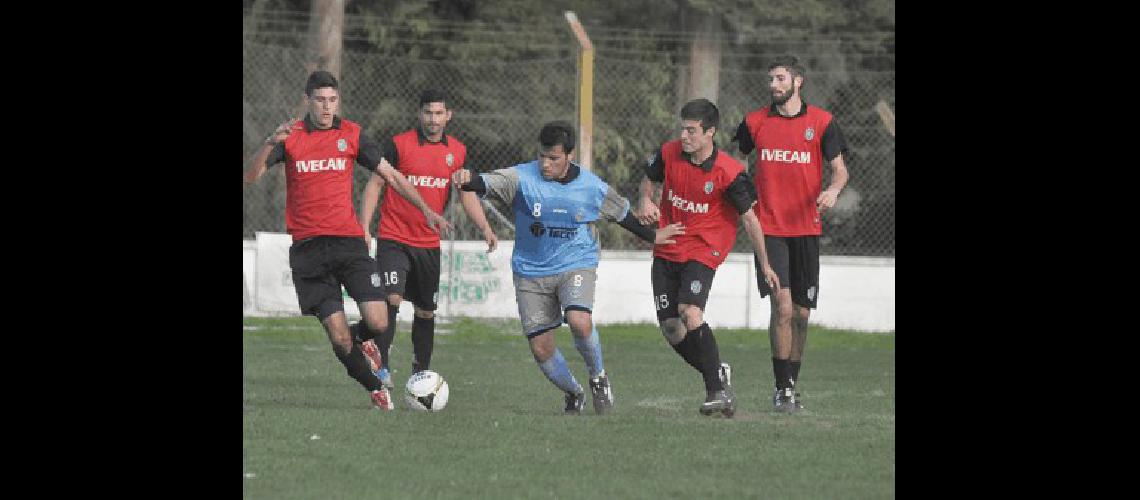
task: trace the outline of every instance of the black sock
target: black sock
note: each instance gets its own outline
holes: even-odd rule
[[[696,335],[687,334],[680,343],[671,346],[688,364],[698,371],[702,371],[701,358],[700,340]]]
[[[396,323],[396,318],[398,313],[399,307],[388,304],[388,327],[378,335],[376,341],[381,357],[383,367],[390,367],[389,356],[390,348],[393,342],[394,338]]]
[[[363,342],[374,338],[375,334],[374,332],[367,328],[365,323],[363,320],[355,323],[350,326],[350,330],[353,340],[357,343],[363,343]]]
[[[357,342],[353,342],[350,353],[342,354],[340,349],[335,347],[333,349],[338,359],[346,368],[348,375],[354,379],[369,391],[379,390],[381,386],[379,379],[373,374],[367,361]]]
[[[430,366],[434,342],[434,335],[435,321],[434,317],[430,318],[415,317],[413,323],[412,331],[411,335],[413,344],[414,352],[413,372],[428,370]]]
[[[724,386],[719,374],[720,366],[719,350],[713,333],[707,323],[703,323],[698,328],[688,332],[687,336],[695,335],[700,339],[702,355],[702,367],[701,371],[707,391],[716,391],[723,390]]]
[[[791,378],[794,383],[798,382],[798,377],[800,370],[801,360],[796,360],[794,361],[790,361],[791,371]]]
[[[772,359],[775,383],[777,389],[784,389],[792,386],[792,382],[791,373],[792,369],[789,360],[784,360],[773,358]]]

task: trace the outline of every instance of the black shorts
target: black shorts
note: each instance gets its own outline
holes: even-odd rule
[[[439,248],[420,248],[389,240],[379,239],[377,245],[376,255],[377,267],[387,294],[396,294],[411,302],[421,310],[432,311],[437,310],[437,296],[439,288],[441,253]]]
[[[368,248],[363,239],[356,237],[318,236],[293,243],[289,250],[289,261],[294,285],[302,314],[316,316],[322,320],[334,313],[343,311],[342,284],[352,298],[358,302],[379,301],[384,299],[384,292],[372,258],[368,255]]]
[[[678,304],[683,303],[696,306],[704,310],[716,270],[696,261],[678,263],[655,257],[651,269],[651,277],[658,322],[671,318],[679,317]]]
[[[765,236],[765,245],[770,264],[779,278],[781,288],[790,288],[793,303],[805,307],[814,309],[817,305],[819,277],[819,236],[807,236],[789,237]],[[757,256],[754,254],[758,288],[761,298],[773,292],[764,279]]]

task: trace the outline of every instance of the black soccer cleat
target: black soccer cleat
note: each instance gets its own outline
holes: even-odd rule
[[[718,390],[707,395],[706,400],[700,407],[699,412],[703,415],[711,415],[717,412],[721,412],[726,418],[733,418],[735,411],[735,405],[733,400],[726,390]]]
[[[803,406],[798,406],[795,391],[791,388],[781,389],[777,388],[774,393],[773,399],[774,409],[777,411],[787,413],[792,413],[797,411]]]
[[[601,415],[614,406],[612,392],[607,375],[602,375],[597,378],[588,380],[591,391],[594,409],[596,414]]]
[[[580,393],[575,393],[567,392],[565,398],[566,405],[564,411],[565,414],[580,415],[585,403],[585,396],[584,392]]]
[[[729,364],[722,361],[719,373],[720,378],[723,384],[726,395],[731,403],[734,403],[735,397],[731,382],[731,368]],[[725,414],[726,417],[733,417],[732,413],[734,412],[734,404],[729,404],[730,408]]]
[[[724,389],[720,391],[716,391],[707,395],[706,400],[701,407],[699,412],[703,415],[710,415],[718,411],[728,418],[732,418],[735,412],[734,391],[731,384],[731,368],[729,364],[722,362],[718,373],[719,377],[723,384]]]

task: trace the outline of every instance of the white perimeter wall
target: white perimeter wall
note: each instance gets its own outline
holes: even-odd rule
[[[895,331],[895,267],[893,258],[839,257],[821,257],[821,270],[818,308],[812,312],[810,323],[829,327],[867,331]],[[459,316],[494,318],[518,318],[509,260],[514,242],[507,240],[492,254],[487,254],[485,243],[478,241],[444,242],[442,248],[442,272],[437,314],[444,317]],[[598,324],[621,323],[656,323],[650,281],[651,254],[646,251],[601,251],[593,317]],[[289,235],[280,233],[257,233],[257,240],[243,240],[243,314],[249,316],[286,316],[300,314],[288,264]],[[759,297],[751,254],[733,253],[717,270],[704,316],[712,327],[743,327],[767,329],[770,311],[769,299]],[[355,303],[345,295],[345,310],[351,316],[359,315]],[[405,301],[401,306],[401,319],[411,318],[412,305]]]

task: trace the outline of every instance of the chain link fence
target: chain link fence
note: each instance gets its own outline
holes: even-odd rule
[[[750,165],[755,153],[745,160],[730,141],[745,113],[768,104],[766,63],[778,54],[794,54],[807,66],[804,99],[833,113],[850,147],[845,158],[851,176],[837,206],[825,215],[821,249],[825,255],[894,256],[894,137],[875,110],[880,101],[894,109],[894,32],[824,35],[802,32],[772,32],[767,38],[723,41],[717,104],[721,112],[721,127],[716,139],[718,146]],[[347,43],[341,57],[341,115],[358,123],[377,142],[417,125],[418,93],[428,87],[440,88],[451,96],[454,115],[447,131],[468,145],[468,167],[480,173],[530,160],[538,153],[537,133],[542,124],[557,119],[576,122],[576,44],[567,31],[563,48],[544,46],[504,55],[489,51],[472,51],[482,56],[430,59],[372,51],[363,43]],[[688,74],[688,43],[684,37],[630,39],[618,31],[587,28],[595,45],[595,98],[594,171],[629,199],[635,198],[645,160],[664,142],[677,137],[683,84]],[[262,37],[247,21],[243,41],[243,163],[246,167],[267,134],[287,118],[299,116],[303,87],[311,60],[303,48],[304,29]],[[243,203],[243,238],[252,238],[256,231],[284,232],[284,175],[278,167],[245,191]],[[597,224],[603,249],[649,249],[648,245],[614,224]],[[444,215],[454,222],[456,240],[483,239],[454,200]],[[495,203],[488,206],[488,219],[501,239],[514,239],[508,207]],[[369,172],[357,168],[353,200],[358,203]],[[734,251],[750,252],[745,232],[741,228]],[[439,39],[438,34],[425,27],[416,36]],[[831,177],[825,167],[824,186]]]

